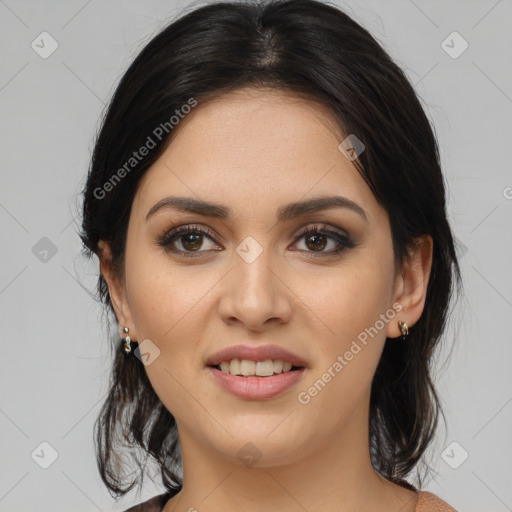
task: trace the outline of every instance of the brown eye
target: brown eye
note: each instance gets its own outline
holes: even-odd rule
[[[306,238],[306,246],[314,251],[320,251],[324,249],[327,244],[326,238],[328,238],[321,234],[314,234],[312,235],[308,235]]]
[[[202,235],[192,234],[182,235],[181,234],[180,239],[183,247],[187,250],[197,251],[202,245]]]
[[[174,253],[185,256],[199,256],[203,253],[208,252],[213,249],[202,249],[206,241],[210,241],[214,247],[218,247],[214,242],[213,237],[213,233],[200,227],[188,226],[180,226],[169,231],[158,241],[158,245],[162,246],[167,250]]]
[[[215,244],[213,233],[206,229],[199,227],[187,225],[172,229],[165,233],[157,243],[167,250],[180,256],[192,257],[196,256],[200,256],[215,250],[219,250],[219,246]],[[328,256],[337,254],[347,249],[354,248],[355,244],[351,237],[345,234],[331,230],[324,227],[320,229],[315,225],[304,230],[296,241],[304,240],[305,249],[300,249],[301,251],[320,256]],[[214,246],[209,249],[204,247],[205,243],[209,241]],[[332,244],[331,250],[324,250]]]
[[[351,248],[355,247],[355,242],[348,235],[328,229],[325,226],[321,228],[315,225],[306,229],[299,235],[298,240],[304,240],[305,252],[316,253],[320,256],[325,256],[334,255]],[[323,250],[330,244],[334,246],[331,250]]]

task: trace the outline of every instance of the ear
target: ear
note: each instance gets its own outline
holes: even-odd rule
[[[402,334],[397,321],[407,322],[408,327],[413,326],[420,318],[424,308],[428,284],[432,265],[433,251],[433,241],[431,235],[423,235],[415,239],[415,243],[413,247],[409,252],[409,256],[407,260],[396,276],[395,283],[394,302],[401,304],[402,308],[396,315],[396,321],[389,322],[387,326],[387,337],[394,338],[401,336]]]
[[[125,288],[124,284],[114,270],[112,262],[112,254],[110,244],[100,239],[98,245],[99,249],[100,271],[107,283],[110,297],[120,329],[124,327],[128,327],[130,336],[134,339],[136,335],[129,306],[127,301]],[[126,336],[122,332],[121,336]]]

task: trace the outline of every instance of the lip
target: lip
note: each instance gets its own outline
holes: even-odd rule
[[[267,377],[251,376],[238,376],[219,370],[214,367],[208,367],[207,369],[220,386],[234,395],[240,398],[251,400],[261,400],[271,398],[283,392],[291,387],[300,380],[306,368],[301,368],[296,370]]]
[[[235,345],[224,349],[210,356],[206,363],[207,366],[214,366],[218,365],[223,361],[230,361],[234,359],[243,359],[255,361],[276,360],[288,361],[294,366],[307,367],[307,362],[297,355],[283,348],[276,345],[264,345],[260,346],[240,345]],[[271,379],[275,377],[265,377],[265,379]]]

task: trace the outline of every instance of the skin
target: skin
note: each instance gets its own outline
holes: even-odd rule
[[[117,277],[112,270],[109,243],[99,243],[101,270],[107,281],[120,327],[128,326],[133,340],[151,339],[161,354],[145,368],[155,391],[177,421],[184,465],[184,489],[166,504],[164,511],[338,511],[415,511],[416,494],[382,478],[371,466],[368,442],[368,419],[371,382],[387,337],[400,337],[398,319],[413,327],[423,311],[432,258],[432,238],[423,236],[403,268],[395,268],[389,219],[352,163],[337,148],[345,136],[320,105],[285,93],[262,89],[243,89],[200,104],[181,122],[172,143],[143,177],[132,206],[128,229],[124,275]],[[271,400],[243,400],[220,388],[204,365],[207,358],[219,350],[238,343],[279,345],[303,357],[309,364],[299,383]],[[351,345],[352,341],[397,302],[402,308],[306,406],[298,401],[297,394],[308,389]],[[277,224],[276,210],[287,203],[335,193],[350,199],[363,208],[368,220],[347,208],[331,208]],[[224,220],[163,208],[146,220],[148,211],[162,199],[172,195],[207,200],[230,207],[233,215]],[[186,223],[212,230],[216,239],[176,237],[173,248],[183,251],[197,246],[201,255],[189,258],[167,251],[156,242],[167,230]],[[334,238],[322,238],[319,250],[310,236],[300,236],[304,227],[317,225],[349,234],[356,245],[336,255],[326,255],[340,245]],[[249,235],[259,243],[263,252],[249,264],[235,250]],[[262,455],[254,467],[247,467],[236,455],[250,441]]]

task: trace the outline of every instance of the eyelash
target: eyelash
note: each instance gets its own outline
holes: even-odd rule
[[[158,241],[158,245],[173,253],[177,253],[186,257],[200,257],[202,252],[203,253],[208,251],[185,251],[173,248],[172,245],[173,241],[186,234],[200,234],[205,236],[214,242],[215,235],[208,229],[204,229],[200,227],[191,225],[185,225],[167,231]],[[346,235],[330,230],[325,225],[319,229],[317,225],[306,228],[298,235],[294,243],[305,237],[312,235],[325,235],[337,241],[341,246],[340,248],[326,252],[305,251],[317,256],[331,256],[336,255],[347,249],[353,248],[355,244],[352,238]]]

